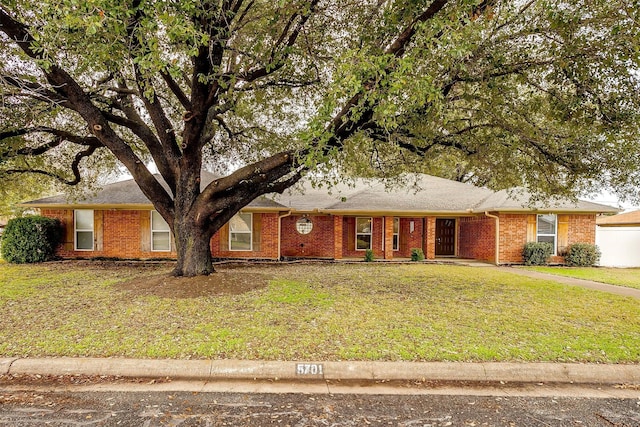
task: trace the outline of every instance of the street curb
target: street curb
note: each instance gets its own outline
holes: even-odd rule
[[[0,358],[0,375],[4,375],[8,374],[12,364],[18,358]]]
[[[395,381],[509,382],[526,383],[616,384],[640,384],[640,365],[540,363],[474,363],[452,362],[332,362],[221,360],[174,360],[95,358],[52,358],[46,359],[20,358],[0,359],[0,367],[5,374],[114,376],[136,378],[166,378],[203,381],[230,380],[274,380],[291,381],[310,380]]]

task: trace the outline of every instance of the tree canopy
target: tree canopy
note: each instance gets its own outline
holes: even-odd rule
[[[207,239],[256,196],[285,190],[311,171],[338,171],[337,175],[368,175],[393,176],[406,171],[423,171],[462,178],[497,189],[522,186],[539,193],[570,196],[609,186],[620,196],[640,200],[637,183],[640,178],[639,122],[640,92],[640,8],[637,1],[617,0],[388,0],[90,0],[6,0],[0,7],[0,174],[37,175],[71,185],[123,164],[175,233],[179,257],[176,275],[211,272],[210,262],[190,263],[189,248],[205,246],[194,242],[195,229]],[[200,171],[203,166],[220,172],[222,177],[200,191]],[[153,162],[169,188],[165,189],[146,165]]]

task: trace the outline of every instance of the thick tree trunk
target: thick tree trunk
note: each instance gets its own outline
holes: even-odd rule
[[[182,276],[191,277],[199,275],[208,275],[214,272],[211,253],[210,244],[211,234],[199,226],[195,222],[191,222],[187,219],[182,221],[180,224],[176,223],[174,229],[174,234],[177,252],[177,264],[173,274],[176,276]]]

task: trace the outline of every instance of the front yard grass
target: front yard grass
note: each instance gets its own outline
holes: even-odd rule
[[[530,278],[490,268],[436,265],[332,264],[219,267],[221,280],[242,275],[265,278],[263,286],[248,287],[242,294],[203,289],[184,297],[162,291],[162,283],[151,289],[142,286],[152,276],[168,272],[170,268],[62,263],[18,267],[0,262],[0,357],[72,356],[160,358],[226,358],[280,360],[545,361],[640,363],[640,300]],[[120,282],[138,280],[144,293]]]
[[[528,269],[551,274],[588,280],[615,285],[633,288],[640,289],[640,268],[617,268],[595,267],[544,267],[529,267]]]

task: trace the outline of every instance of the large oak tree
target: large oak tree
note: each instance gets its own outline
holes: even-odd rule
[[[638,140],[640,6],[630,0],[204,0],[5,0],[0,7],[0,172],[1,176],[32,174],[74,185],[120,164],[125,167],[174,232],[178,255],[177,276],[212,273],[209,238],[255,197],[285,190],[311,171],[391,175],[408,170],[446,172],[450,167],[495,188],[524,186],[546,194],[574,195],[602,184],[615,187],[622,195],[633,196],[640,166]],[[226,173],[201,190],[200,176],[203,165]],[[163,179],[159,180],[147,166],[152,162]]]

